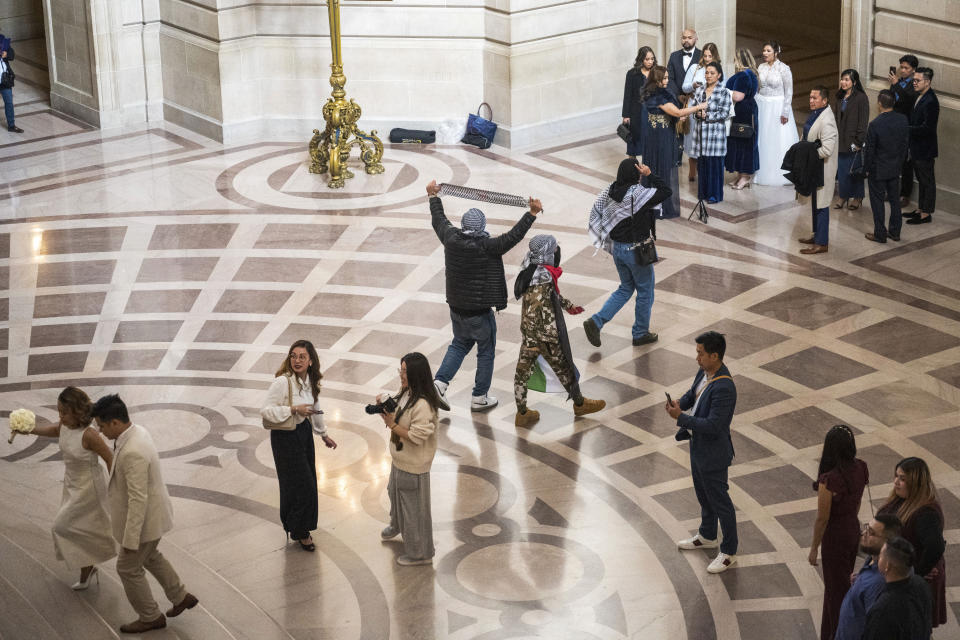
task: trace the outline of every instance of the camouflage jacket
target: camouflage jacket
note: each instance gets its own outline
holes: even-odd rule
[[[559,337],[554,306],[551,300],[551,295],[554,290],[553,281],[529,287],[522,297],[521,334],[524,342],[558,341]],[[564,309],[568,309],[576,305],[558,293],[560,305]]]

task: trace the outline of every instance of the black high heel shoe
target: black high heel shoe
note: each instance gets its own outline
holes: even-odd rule
[[[303,540],[297,540],[298,544],[300,545],[303,550],[310,552],[314,552],[316,548],[315,543],[312,542],[308,543],[304,543]]]

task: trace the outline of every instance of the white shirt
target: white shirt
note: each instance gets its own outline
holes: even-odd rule
[[[688,68],[692,62],[694,50],[692,48],[689,52],[681,49],[684,71]]]
[[[297,377],[293,378],[292,383],[294,396],[291,403],[288,399],[288,385],[286,376],[280,376],[275,378],[267,392],[267,396],[261,409],[261,415],[268,420],[276,423],[284,421],[291,416],[290,405],[308,404],[312,406],[315,411],[320,411],[319,402],[314,402],[313,395],[309,387],[309,380],[301,384]],[[309,416],[311,421],[314,432],[322,436],[327,435],[323,419],[323,413]],[[302,417],[296,416],[297,423],[302,422]]]

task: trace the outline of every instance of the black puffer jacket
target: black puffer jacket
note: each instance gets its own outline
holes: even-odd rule
[[[431,197],[429,201],[433,227],[445,249],[446,295],[448,305],[454,309],[466,311],[481,311],[493,307],[499,310],[507,307],[507,290],[502,256],[521,241],[534,222],[535,216],[527,212],[509,232],[495,237],[480,237],[467,235],[450,223],[444,213],[440,197]]]

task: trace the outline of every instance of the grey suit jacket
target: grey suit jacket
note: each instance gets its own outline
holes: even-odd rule
[[[123,442],[118,444],[109,481],[108,490],[114,538],[126,549],[136,549],[143,543],[157,540],[173,528],[173,511],[171,502],[161,474],[159,457],[151,436],[142,426],[132,424],[124,434]]]

